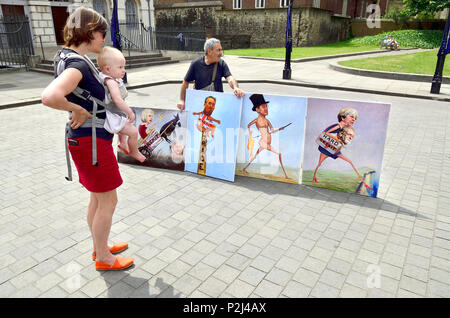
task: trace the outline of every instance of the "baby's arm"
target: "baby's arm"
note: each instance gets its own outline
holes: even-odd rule
[[[126,113],[130,122],[134,122],[135,118],[135,116],[132,110],[122,98],[120,93],[119,86],[119,85],[115,80],[111,79],[106,79],[105,83],[106,83],[107,86],[112,100],[115,105],[120,109]]]

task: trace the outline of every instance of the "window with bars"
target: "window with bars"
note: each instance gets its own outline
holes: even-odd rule
[[[134,24],[138,23],[138,19],[136,7],[136,4],[134,0],[126,0],[125,4],[126,10],[126,23],[129,24]]]
[[[104,17],[107,19],[106,5],[105,0],[93,0],[93,9],[99,13]]]
[[[255,8],[265,8],[265,0],[255,0]]]
[[[280,6],[281,8],[285,8],[289,6],[289,1],[291,0],[280,0]]]
[[[233,9],[241,9],[242,7],[242,0],[233,0]]]

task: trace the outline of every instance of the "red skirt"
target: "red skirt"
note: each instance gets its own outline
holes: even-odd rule
[[[79,181],[88,191],[97,193],[106,192],[113,190],[120,186],[123,182],[119,171],[119,167],[112,146],[112,139],[108,140],[97,138],[97,157],[98,165],[96,166],[92,165],[92,139],[91,135],[86,137],[74,138],[70,138],[69,149],[79,175]]]

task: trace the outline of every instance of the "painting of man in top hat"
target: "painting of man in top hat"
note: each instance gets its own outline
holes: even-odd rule
[[[299,97],[289,97],[273,95],[265,95],[256,93],[244,98],[243,113],[241,123],[241,129],[245,132],[246,138],[241,138],[239,147],[236,174],[241,175],[295,183],[299,183],[302,145],[306,107],[306,99]],[[255,144],[259,147],[254,154]],[[269,116],[269,102],[271,111]],[[288,164],[286,167],[286,159]]]

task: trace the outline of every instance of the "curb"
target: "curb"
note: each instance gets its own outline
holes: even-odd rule
[[[313,84],[301,83],[294,80],[264,80],[240,79],[238,83],[251,83],[272,84],[292,86],[312,88],[334,90],[339,90],[353,92],[373,94],[420,99],[431,100],[446,102],[450,102],[450,96],[446,97],[426,95],[422,95],[405,93],[401,93],[386,91],[365,89],[349,87],[339,87],[327,85]],[[135,85],[127,87],[128,90],[138,89],[148,87],[171,84],[181,84],[180,80],[164,80],[166,81],[153,82]],[[0,110],[36,104],[41,104],[41,99],[34,99],[32,100],[10,104],[0,105]]]
[[[433,75],[420,74],[408,73],[402,73],[381,71],[369,70],[354,68],[340,65],[336,62],[329,63],[329,68],[333,69],[333,70],[354,75],[379,78],[384,79],[389,79],[409,81],[424,82],[432,83]],[[450,77],[442,77],[442,84],[450,84]]]
[[[381,50],[374,51],[358,52],[333,55],[320,56],[316,57],[311,57],[295,59],[291,60],[291,63],[298,63],[314,61],[330,59],[355,56],[372,54],[383,53],[388,53],[392,51],[383,50],[379,49]],[[285,59],[279,58],[270,58],[258,57],[242,56],[238,56],[239,58],[250,59],[262,60],[273,61],[285,62]],[[399,49],[399,51],[415,50],[417,48],[406,48],[404,49]]]

